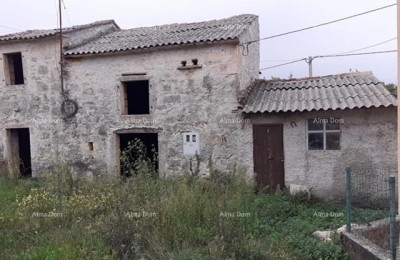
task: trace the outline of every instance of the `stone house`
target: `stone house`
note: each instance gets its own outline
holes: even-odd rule
[[[139,138],[148,148],[153,147],[158,155],[158,167],[160,175],[186,174],[198,167],[201,174],[209,174],[209,162],[223,172],[238,167],[263,186],[275,186],[302,185],[311,187],[316,195],[327,198],[333,198],[342,192],[344,166],[367,161],[374,166],[392,168],[396,166],[396,108],[396,101],[378,80],[370,73],[355,73],[316,78],[275,81],[259,80],[259,42],[247,43],[259,39],[258,17],[254,15],[237,15],[229,18],[198,23],[176,24],[121,30],[114,21],[104,21],[65,29],[63,74],[65,91],[61,93],[58,30],[35,30],[0,37],[0,160],[11,168],[16,166],[22,175],[37,176],[58,162],[66,162],[78,174],[121,174],[120,153],[132,139]]]
[[[371,72],[359,72],[319,77],[285,80],[257,80],[252,84],[248,98],[244,105],[243,111],[253,126],[254,148],[254,167],[258,183],[274,187],[290,185],[300,187],[305,186],[318,196],[330,199],[343,199],[345,186],[345,168],[350,166],[353,170],[355,196],[361,200],[376,201],[387,195],[385,181],[389,175],[397,175],[397,100]]]
[[[21,169],[23,174],[37,176],[56,162],[67,162],[77,173],[120,172],[120,152],[133,138],[139,138],[146,146],[156,148],[159,158],[158,167],[161,176],[189,173],[191,163],[203,173],[207,173],[208,162],[212,160],[217,167],[225,171],[236,165],[250,172],[252,168],[251,126],[242,124],[242,113],[238,109],[238,96],[259,73],[259,44],[254,44],[244,49],[239,44],[259,38],[258,16],[253,15],[241,15],[224,19],[197,23],[177,24],[122,30],[111,20],[65,29],[64,93],[60,93],[59,43],[57,30],[35,30],[0,37],[0,52],[3,58],[0,69],[0,121],[0,159],[14,166],[20,157],[26,169]],[[14,80],[14,76],[22,79]]]

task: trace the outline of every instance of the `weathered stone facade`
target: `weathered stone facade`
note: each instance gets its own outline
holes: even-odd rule
[[[202,174],[208,174],[208,163],[211,158],[216,167],[226,171],[235,165],[252,173],[252,146],[251,125],[245,124],[240,113],[237,100],[240,90],[244,90],[251,80],[258,77],[259,61],[259,43],[249,45],[248,55],[242,55],[242,49],[238,44],[259,38],[257,20],[237,39],[213,42],[162,47],[105,55],[88,55],[68,57],[65,61],[65,87],[69,99],[76,101],[79,107],[78,113],[72,118],[65,118],[60,110],[63,97],[60,93],[58,49],[58,42],[56,38],[28,41],[26,40],[0,44],[0,53],[22,52],[25,84],[9,86],[2,84],[0,88],[0,117],[2,122],[0,132],[0,159],[7,161],[7,136],[6,129],[17,128],[30,128],[33,177],[40,175],[44,170],[58,162],[66,162],[78,172],[83,174],[88,172],[99,173],[103,172],[114,173],[118,167],[118,133],[158,132],[159,160],[160,175],[188,173],[190,157],[183,155],[182,134],[187,131],[200,133],[200,169]],[[134,79],[148,79],[150,86],[150,115],[123,115],[121,101],[123,95],[121,77],[126,74],[146,74],[139,76],[128,76]],[[198,68],[178,69],[181,65],[181,61],[186,60],[190,64],[192,59],[198,59]],[[94,151],[88,151],[88,142],[93,143]],[[70,35],[69,40],[74,44],[77,40],[74,35]],[[4,68],[0,67],[0,79],[4,79]],[[92,37],[86,33],[76,37]]]
[[[28,31],[26,37],[19,35],[11,37],[4,37],[5,41],[0,41],[0,97],[0,161],[6,162],[11,160],[12,153],[10,140],[7,136],[7,129],[29,128],[30,134],[30,145],[33,176],[37,176],[47,167],[58,161],[67,160],[62,155],[62,151],[60,135],[66,125],[60,109],[63,98],[61,94],[60,81],[60,64],[59,53],[60,53],[58,36],[51,31],[42,37],[32,37]],[[87,42],[119,28],[113,21],[104,21],[85,26],[80,26],[66,31],[64,35],[64,47],[73,47]],[[6,77],[7,65],[5,61],[5,55],[9,53],[16,53],[21,52],[24,84],[16,85],[6,85]]]
[[[59,75],[57,69],[59,68],[57,56],[58,49],[56,39],[50,40],[42,40],[31,42],[17,42],[6,44],[0,46],[1,54],[16,52],[22,52],[22,57],[25,83],[22,85],[13,85],[7,86],[5,83],[5,66],[4,62],[0,62],[0,77],[1,81],[0,92],[0,101],[1,105],[0,114],[1,125],[0,136],[0,159],[7,160],[11,152],[6,152],[10,149],[6,136],[6,129],[19,128],[30,128],[31,142],[32,161],[35,173],[38,173],[40,162],[47,160],[53,151],[53,145],[55,134],[59,131],[62,121],[61,113],[59,109],[61,100],[60,91]]]
[[[84,161],[86,156],[85,144],[90,141],[95,143],[96,148],[93,162],[88,164],[100,169],[102,165],[108,165],[111,172],[117,161],[115,152],[117,151],[115,134],[122,130],[135,132],[140,131],[155,132],[159,134],[159,146],[160,170],[162,174],[185,173],[189,170],[189,162],[190,158],[183,156],[182,132],[199,132],[201,140],[201,168],[205,173],[208,160],[212,158],[218,166],[225,169],[232,167],[235,162],[251,170],[251,153],[242,147],[251,147],[251,137],[249,129],[242,129],[240,112],[236,111],[238,90],[245,87],[245,81],[240,85],[239,74],[241,70],[238,64],[242,59],[237,43],[218,44],[150,51],[114,56],[89,57],[68,59],[68,89],[71,97],[80,103],[80,110],[76,118],[70,121],[64,132],[69,134],[80,133],[75,140],[82,146],[67,144],[62,147],[70,147],[76,161]],[[120,78],[123,73],[142,73],[146,76],[132,76],[133,79],[147,78],[150,84],[150,101],[151,111],[149,115],[121,115],[121,86]],[[178,70],[181,60],[189,60],[198,58],[201,68]],[[224,123],[224,119],[230,118],[238,123]],[[258,69],[251,73],[256,77]]]

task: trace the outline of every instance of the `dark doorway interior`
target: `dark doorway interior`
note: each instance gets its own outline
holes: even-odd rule
[[[21,174],[24,177],[32,177],[31,158],[30,135],[29,128],[25,128],[23,129],[18,129],[19,141],[19,155],[21,162],[20,168]]]
[[[158,134],[156,133],[130,133],[128,134],[121,134],[119,135],[120,145],[120,152],[124,151],[128,146],[129,142],[136,140],[134,139],[139,139],[144,145],[145,146],[145,150],[149,158],[152,159],[158,154]],[[124,175],[125,169],[122,160],[121,163],[121,175]],[[156,169],[158,172],[158,161],[155,162]],[[137,158],[137,154],[133,154],[133,158]]]
[[[10,147],[9,152],[9,157],[11,161],[11,167],[13,167],[20,171],[20,177],[32,177],[31,158],[30,132],[28,128],[21,128],[19,129],[8,129],[8,138],[9,138],[8,142]]]

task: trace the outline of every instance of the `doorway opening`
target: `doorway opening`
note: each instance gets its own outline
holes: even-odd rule
[[[154,168],[154,173],[158,172],[158,133],[125,133],[123,134],[118,134],[119,140],[119,153],[120,155],[118,159],[119,167],[121,175],[127,177],[131,176],[134,174],[139,174],[137,165],[141,161],[145,160],[146,162],[151,164],[150,166]]]
[[[253,141],[254,171],[256,174],[256,181],[258,189],[273,193],[278,189],[281,190],[285,187],[284,164],[283,134],[283,125],[253,125]]]
[[[8,148],[9,167],[12,172],[19,171],[19,176],[24,177],[32,177],[31,149],[30,134],[29,128],[20,128],[16,129],[8,129],[7,132],[8,145],[9,149]]]

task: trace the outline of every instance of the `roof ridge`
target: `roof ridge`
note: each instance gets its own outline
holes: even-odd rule
[[[35,39],[52,36],[59,34],[60,28],[53,28],[51,29],[31,29],[23,31],[4,35],[0,35],[0,41],[25,40],[30,40]],[[82,30],[91,28],[97,26],[111,24],[115,25],[120,31],[120,28],[113,18],[108,20],[102,20],[86,24],[70,26],[71,27],[63,27],[64,33],[68,33]],[[28,35],[33,33],[38,33],[38,35]]]
[[[321,76],[305,77],[301,78],[283,79],[268,79],[270,80],[264,79],[258,79],[261,81],[269,83],[271,82],[275,83],[280,82],[284,82],[305,81],[311,81],[320,79],[345,76],[350,76],[369,75],[374,76],[372,72],[373,71],[358,71],[354,72],[350,72],[337,74],[333,74]]]
[[[63,27],[63,30],[78,30],[80,29],[89,28],[96,25],[102,25],[110,23],[114,23],[119,27],[113,19],[109,19],[107,20],[101,20],[94,22],[85,24],[69,26],[70,27]],[[10,33],[5,35],[0,35],[0,39],[2,37],[4,37],[11,35],[20,34],[27,32],[31,32],[50,31],[57,31],[60,29],[58,28],[51,28],[49,29],[30,29],[14,33]]]
[[[258,15],[250,14],[241,14],[239,15],[235,15],[228,17],[220,19],[215,19],[202,21],[196,22],[173,23],[168,23],[159,25],[147,26],[135,27],[133,28],[123,29],[120,31],[126,31],[144,29],[148,29],[155,28],[153,29],[164,28],[170,26],[170,27],[175,26],[193,26],[197,25],[204,24],[204,27],[210,27],[212,26],[206,24],[208,23],[217,22],[221,22],[231,20],[235,18],[244,17],[248,16],[252,18],[253,21],[257,16]],[[225,25],[231,25],[231,23],[227,24],[219,24],[212,27],[219,27]],[[241,24],[244,22],[238,22],[235,24]]]
[[[141,49],[178,45],[200,44],[205,42],[228,41],[239,41],[240,36],[252,23],[255,27],[255,22],[258,18],[258,15],[248,14],[244,14],[216,20],[187,23],[177,23],[135,28],[119,30],[98,38],[82,46],[70,49],[65,52],[65,55],[71,57],[83,55],[98,54],[106,54],[118,52],[126,52]]]
[[[92,23],[80,25],[75,25],[70,27],[64,28],[64,30],[66,29],[79,30],[88,28],[99,25],[103,25],[113,23],[119,30],[120,28],[117,23],[116,23],[114,19],[109,19],[107,20],[100,20]]]

